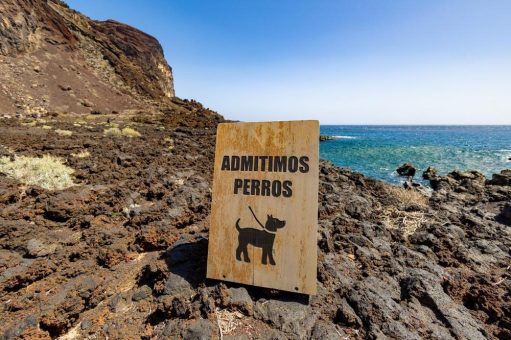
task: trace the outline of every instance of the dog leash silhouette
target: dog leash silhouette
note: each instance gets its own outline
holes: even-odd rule
[[[257,222],[264,230],[253,228],[241,228],[239,224],[240,218],[236,221],[236,228],[238,231],[238,246],[236,250],[236,258],[238,261],[242,261],[242,254],[244,262],[250,263],[250,259],[248,255],[248,244],[262,249],[262,256],[261,263],[267,265],[269,260],[270,265],[275,265],[276,263],[273,257],[273,247],[277,231],[285,226],[286,222],[285,220],[281,220],[268,214],[266,222],[264,225],[260,222],[252,208],[248,206],[249,209]]]
[[[249,205],[248,207],[249,209],[252,214],[259,225],[264,229],[265,229],[265,227],[259,220],[253,210]]]

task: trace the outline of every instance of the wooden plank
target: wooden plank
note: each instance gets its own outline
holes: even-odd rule
[[[234,123],[219,124],[217,133],[211,219],[209,239],[207,277],[211,278],[308,294],[316,294],[317,248],[317,232],[319,148],[319,121],[286,121],[284,122]]]

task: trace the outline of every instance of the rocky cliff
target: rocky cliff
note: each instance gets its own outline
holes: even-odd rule
[[[79,13],[68,8],[63,2],[56,0],[5,0],[0,3],[0,73],[2,77],[0,108],[5,113],[17,114],[46,112],[50,110],[60,112],[87,113],[93,110],[109,113],[113,110],[123,110],[134,106],[145,100],[168,102],[174,97],[174,90],[172,72],[164,57],[162,48],[156,39],[130,26],[114,21],[94,21]]]

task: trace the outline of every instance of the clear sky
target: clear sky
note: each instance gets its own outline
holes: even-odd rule
[[[69,5],[94,19],[102,20],[110,18],[132,25],[156,37],[162,44],[167,60],[173,68],[177,97],[196,99],[228,118],[248,121],[302,119],[319,119],[322,124],[511,124],[511,0],[391,0],[216,0],[66,0]]]

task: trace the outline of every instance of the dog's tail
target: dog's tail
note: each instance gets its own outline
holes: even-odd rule
[[[236,229],[239,231],[241,231],[241,227],[239,225],[240,218],[239,217],[236,223]]]

